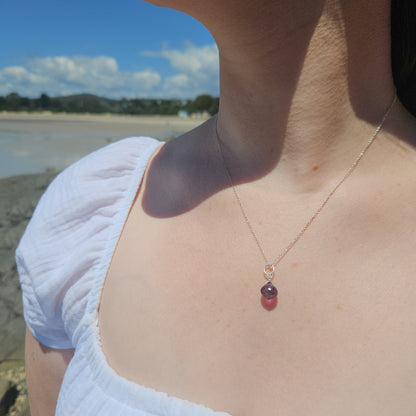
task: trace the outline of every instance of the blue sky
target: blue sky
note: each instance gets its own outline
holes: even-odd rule
[[[116,98],[127,97],[165,97],[192,98],[201,93],[218,94],[218,53],[213,38],[201,24],[187,15],[169,9],[156,7],[139,0],[66,0],[0,0],[0,95],[5,95],[13,91],[25,96],[37,96],[43,92],[53,96],[85,92]]]

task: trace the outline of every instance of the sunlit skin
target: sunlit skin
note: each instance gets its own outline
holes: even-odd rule
[[[214,35],[220,54],[221,102],[219,115],[191,132],[168,143],[153,157],[121,236],[107,276],[100,307],[99,322],[103,350],[110,365],[122,376],[142,385],[237,416],[277,415],[340,416],[414,416],[416,407],[416,332],[416,289],[414,251],[416,239],[416,183],[415,122],[398,101],[372,147],[348,181],[337,192],[315,222],[277,267],[275,283],[279,291],[278,304],[266,311],[259,301],[265,263],[242,217],[217,150],[215,128],[217,123],[227,165],[249,218],[268,257],[275,258],[297,234],[366,145],[394,95],[389,52],[389,0],[227,1],[165,0],[151,3],[177,9],[199,19]],[[31,339],[27,349],[40,356],[43,367],[31,371],[48,372],[47,359]],[[32,406],[42,408],[42,396],[33,397]]]
[[[360,3],[344,1],[253,1],[242,2],[218,0],[213,2],[183,1],[158,1],[153,4],[176,8],[197,18],[211,31],[217,42],[220,53],[221,83],[221,108],[219,116],[219,130],[222,140],[230,147],[229,163],[237,165],[232,168],[237,177],[246,170],[248,176],[259,169],[270,170],[275,183],[292,181],[294,186],[321,187],[337,169],[344,169],[339,157],[349,161],[367,137],[351,134],[378,122],[382,113],[391,101],[394,89],[391,78],[389,48],[389,2],[376,0]],[[311,178],[310,171],[315,164],[323,168]]]

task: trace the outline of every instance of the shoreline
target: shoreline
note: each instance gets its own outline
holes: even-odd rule
[[[173,122],[186,125],[198,125],[207,120],[210,117],[182,117],[175,115],[133,115],[125,114],[103,113],[98,114],[90,113],[54,113],[49,111],[39,112],[20,112],[0,111],[0,121],[14,120],[29,120],[52,121],[81,121],[114,122],[127,122],[131,123],[146,122],[158,123],[169,122]]]
[[[60,171],[87,154],[101,147],[124,138],[144,136],[163,141],[167,141],[195,128],[206,120],[205,118],[195,119],[176,116],[140,116],[105,114],[100,115],[55,113],[0,112],[0,179],[21,174],[39,173],[47,171]]]

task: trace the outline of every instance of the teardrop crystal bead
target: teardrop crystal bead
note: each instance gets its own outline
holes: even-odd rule
[[[278,296],[278,292],[277,288],[273,285],[273,283],[269,281],[261,288],[261,295],[267,299],[272,299]]]

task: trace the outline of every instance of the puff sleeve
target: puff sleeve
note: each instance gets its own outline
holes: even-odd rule
[[[24,318],[29,329],[39,342],[52,348],[75,348],[82,321],[87,309],[88,296],[97,278],[97,271],[104,261],[110,262],[111,258],[102,259],[114,229],[115,220],[124,221],[118,214],[124,203],[131,203],[126,194],[136,192],[140,179],[138,175],[143,172],[147,159],[160,142],[150,138],[130,138],[116,142],[88,155],[65,170],[54,179],[41,198],[25,231],[16,251],[16,260],[22,291]]]

